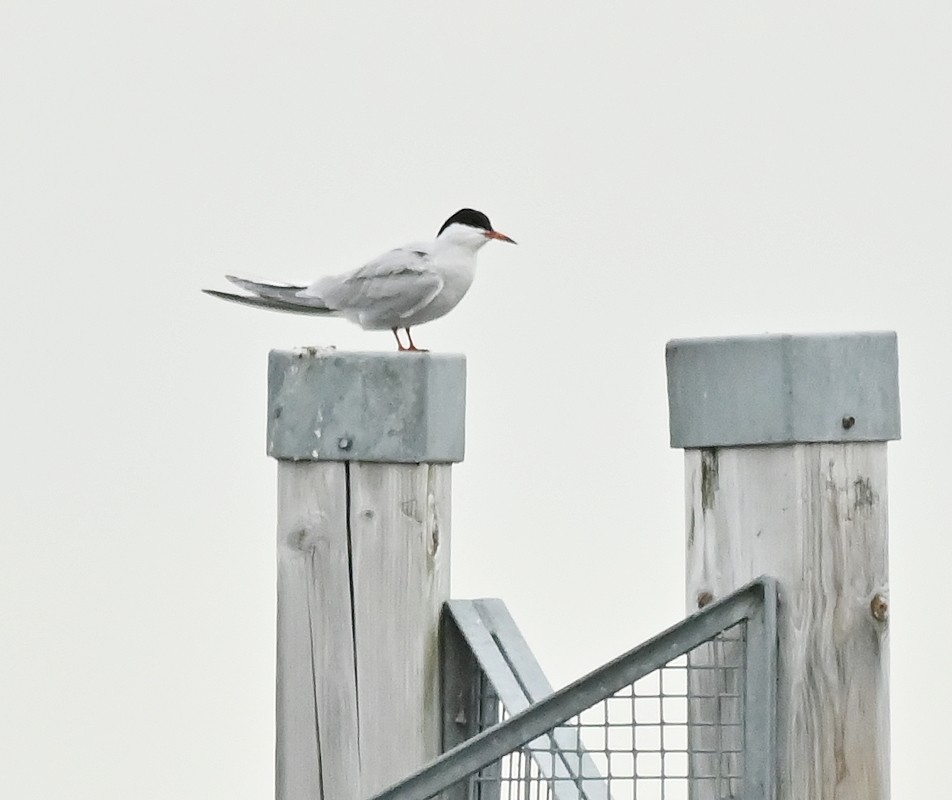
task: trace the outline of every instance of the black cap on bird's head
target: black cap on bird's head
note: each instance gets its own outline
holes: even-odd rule
[[[487,238],[497,239],[515,244],[514,240],[507,236],[494,230],[487,215],[474,209],[465,208],[458,211],[446,220],[438,232],[438,236],[451,225],[456,224],[465,225],[474,228],[482,230]]]

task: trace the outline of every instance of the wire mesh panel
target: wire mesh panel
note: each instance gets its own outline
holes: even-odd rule
[[[724,800],[742,797],[744,762],[744,690],[745,623],[739,624],[602,700],[467,779],[470,800],[590,800],[607,796],[615,800]],[[509,717],[488,681],[483,680],[479,705],[504,719]]]
[[[444,683],[444,739],[450,742],[448,752],[377,796],[376,800],[572,800],[773,800],[775,791],[776,623],[776,582],[761,577],[565,687],[553,692],[500,601],[451,601],[449,610],[459,636],[445,640]]]

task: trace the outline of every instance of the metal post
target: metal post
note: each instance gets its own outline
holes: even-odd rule
[[[439,630],[441,609],[449,594],[450,464],[463,459],[465,359],[456,355],[349,353],[308,349],[269,355],[268,454],[278,460],[278,522],[276,799],[286,800],[359,800],[404,777],[441,753],[442,724],[440,699]]]
[[[667,353],[671,445],[686,449],[687,605],[691,612],[765,572],[779,582],[779,680],[777,690],[777,735],[776,796],[781,800],[888,800],[889,788],[887,498],[885,441],[899,439],[897,344],[893,332],[821,336],[769,336],[669,342]]]

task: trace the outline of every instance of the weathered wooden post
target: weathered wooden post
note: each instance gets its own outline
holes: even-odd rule
[[[889,795],[888,616],[886,444],[900,435],[896,337],[892,332],[816,336],[777,336],[671,341],[667,348],[671,444],[685,449],[688,611],[692,611],[763,573],[776,577],[780,585],[777,797],[781,800],[886,800]]]
[[[276,799],[281,800],[359,800],[407,775],[441,753],[441,723],[438,632],[441,608],[449,593],[450,464],[463,458],[465,359],[455,355],[352,353],[308,349],[269,355],[268,453],[278,460],[278,518]]]

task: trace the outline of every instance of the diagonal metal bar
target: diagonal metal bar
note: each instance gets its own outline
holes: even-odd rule
[[[510,715],[514,715],[553,693],[553,689],[502,601],[497,599],[450,600],[446,607],[496,693]],[[576,728],[558,727],[526,744],[526,752],[532,756],[541,775],[552,780],[553,800],[609,800],[608,789],[595,764],[581,743]]]
[[[485,621],[506,660],[523,689],[530,704],[537,702],[552,694],[554,690],[502,600],[496,599],[484,599],[477,602],[480,614]],[[606,781],[602,778],[596,765],[580,740],[578,727],[557,727],[550,733],[547,748],[542,750],[543,756],[535,758],[541,765],[545,756],[555,752],[560,760],[556,764],[559,776],[566,774],[571,777],[572,790],[581,791],[581,800],[611,800]],[[565,782],[556,781],[551,789],[558,798]],[[531,742],[528,746],[531,754],[536,748]],[[516,709],[510,709],[510,714],[517,713]]]
[[[755,620],[765,605],[767,596],[776,597],[776,587],[772,579],[762,578],[721,599],[637,647],[529,707],[500,724],[486,730],[446,753],[410,777],[375,796],[374,800],[426,800],[496,760],[532,741],[598,702],[742,621]],[[775,658],[776,639],[775,627],[771,642],[769,631],[764,634],[761,653],[771,648]],[[771,736],[765,742],[768,762],[772,757]]]

